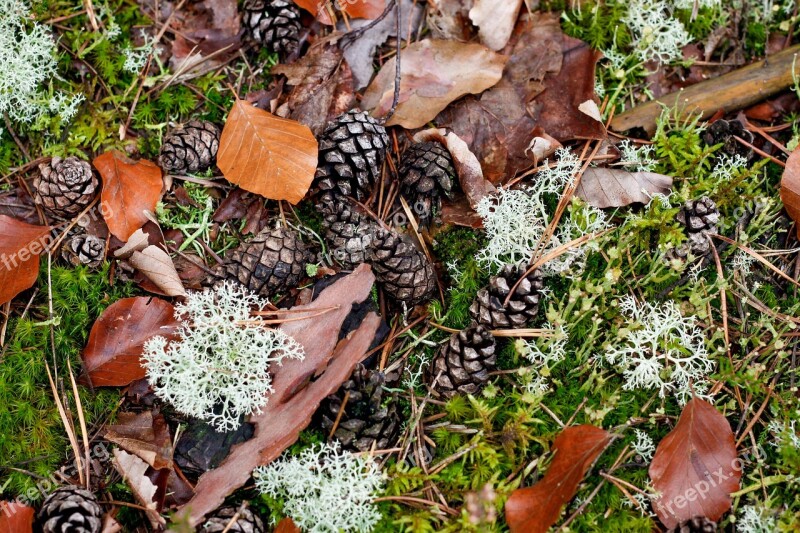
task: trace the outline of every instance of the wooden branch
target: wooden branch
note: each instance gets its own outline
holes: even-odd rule
[[[793,85],[793,66],[800,53],[800,45],[795,45],[762,60],[713,79],[698,83],[689,87],[637,106],[614,117],[611,123],[611,129],[622,132],[639,126],[651,134],[655,131],[656,121],[664,107],[679,107],[681,118],[700,113],[702,118],[707,118],[721,109],[726,113],[748,107]],[[800,64],[796,68],[800,76]]]
[[[350,376],[356,364],[363,359],[380,324],[380,316],[370,312],[357,329],[337,343],[338,333],[353,304],[368,298],[375,278],[367,265],[360,265],[355,271],[322,291],[313,303],[293,308],[307,310],[335,307],[333,311],[321,316],[284,324],[281,329],[305,347],[305,359],[286,361],[274,371],[273,386],[274,390],[261,414],[253,415],[249,421],[256,426],[253,438],[235,446],[229,455],[218,467],[203,474],[196,485],[194,497],[178,511],[178,521],[188,518],[192,526],[199,526],[205,516],[222,504],[227,496],[246,483],[255,467],[269,463],[276,458],[298,438],[299,434],[308,424],[320,401],[333,392]]]

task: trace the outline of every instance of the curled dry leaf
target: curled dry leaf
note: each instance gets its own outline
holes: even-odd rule
[[[591,466],[612,440],[611,434],[600,428],[589,425],[580,425],[564,429],[557,437],[553,444],[554,458],[544,477],[534,485],[513,491],[505,506],[506,519],[511,533],[544,533],[558,520],[563,506],[573,498],[581,481]]]
[[[0,305],[8,302],[21,292],[31,287],[35,283],[39,273],[39,255],[45,251],[49,241],[51,227],[32,225],[4,215],[0,215]]]
[[[144,343],[153,336],[160,335],[170,339],[176,338],[179,322],[174,316],[174,307],[168,302],[157,298],[136,297],[119,300],[108,307],[94,323],[87,344],[82,353],[83,373],[81,380],[94,386],[125,386],[145,376],[145,370],[140,361]]]
[[[309,128],[295,121],[278,117],[243,100],[237,100],[231,110],[221,135],[217,163],[225,178],[244,189],[274,200],[287,200],[294,205],[304,197],[312,182],[317,167],[318,147],[317,142]]]
[[[781,199],[788,214],[794,220],[797,227],[798,237],[800,237],[800,148],[796,148],[788,157],[781,181],[780,190]]]
[[[161,196],[163,183],[161,169],[151,162],[146,160],[134,161],[120,152],[113,150],[94,158],[93,164],[102,177],[101,211],[112,235],[124,242],[150,219],[147,213],[153,213]]]
[[[385,0],[359,0],[353,1],[347,0],[338,2],[334,2],[314,0],[293,0],[297,5],[315,16],[320,23],[328,25],[334,24],[329,11],[335,5],[336,7],[335,14],[345,13],[348,18],[361,19],[375,19],[383,12],[386,6]]]
[[[434,118],[452,102],[465,94],[478,94],[500,81],[507,58],[479,44],[466,44],[449,41],[428,39],[413,43],[401,51],[401,75],[399,104],[394,115],[388,120],[387,125],[401,125],[410,129],[421,127]],[[393,104],[396,62],[393,58],[386,62],[367,90],[362,101],[362,106],[378,117],[386,116]]]
[[[737,455],[733,431],[725,417],[706,401],[698,398],[694,398],[686,404],[675,428],[659,443],[649,469],[649,474],[655,490],[660,496],[652,502],[654,510],[664,525],[669,529],[675,528],[678,524],[697,516],[702,516],[717,522],[731,507],[731,493],[739,490],[742,471]]]
[[[505,0],[501,2],[494,0],[476,0],[469,12],[469,17],[473,24],[479,28],[480,41],[493,51],[498,51],[504,48],[510,39],[523,0]]]
[[[164,295],[171,296],[186,296],[186,292],[172,260],[170,256],[164,250],[157,246],[153,245],[149,245],[140,251],[135,250],[128,259],[129,263],[156,286]]]
[[[154,529],[160,530],[166,523],[157,511],[156,496],[157,488],[146,474],[149,465],[138,457],[123,450],[114,448],[113,452],[114,456],[112,463],[115,468],[124,479],[140,504],[149,510],[145,512]]]
[[[31,507],[16,502],[0,501],[0,532],[7,533],[32,533],[35,510]]]
[[[172,468],[172,460],[173,452],[172,439],[164,416],[159,413],[155,414],[147,410],[140,413],[123,412],[118,415],[116,424],[111,425],[106,428],[104,438],[118,445],[127,452],[134,454],[143,460],[150,466],[156,469]]]
[[[496,192],[496,188],[489,181],[484,178],[482,169],[477,158],[469,149],[466,143],[454,133],[441,129],[432,128],[417,133],[414,137],[415,142],[437,141],[443,144],[451,154],[458,177],[460,187],[465,194],[472,209],[486,196]]]
[[[295,524],[291,518],[288,517],[281,520],[277,525],[273,533],[301,533],[300,528]]]
[[[649,203],[654,194],[665,194],[669,192],[673,183],[673,177],[651,172],[631,172],[620,169],[606,168],[594,168],[590,167],[585,170],[576,192],[577,196],[598,208],[621,207],[637,203],[645,204]]]
[[[256,426],[255,435],[252,439],[237,445],[219,467],[202,474],[195,488],[196,496],[182,508],[179,515],[188,515],[192,526],[201,523],[204,516],[218,507],[228,495],[248,481],[255,466],[266,464],[275,459],[296,440],[303,428],[307,426],[321,400],[335,391],[364,357],[380,324],[380,319],[375,313],[369,312],[359,327],[340,341],[339,332],[353,305],[368,298],[375,278],[368,265],[362,264],[351,273],[324,289],[314,301],[306,305],[294,306],[293,311],[307,311],[312,318],[302,318],[302,314],[292,315],[299,319],[282,324],[281,330],[290,335],[304,347],[305,359],[287,361],[275,369],[273,383],[274,390],[261,413],[251,417],[250,422]]]

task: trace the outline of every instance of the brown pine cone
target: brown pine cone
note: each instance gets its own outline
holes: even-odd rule
[[[716,522],[712,521],[705,517],[699,516],[683,522],[674,528],[668,530],[668,533],[716,533],[718,529]]]
[[[53,491],[45,500],[37,515],[36,523],[43,533],[100,533],[102,526],[103,511],[93,493],[76,486],[64,486]]]
[[[740,143],[735,137],[739,137],[752,145],[755,136],[738,120],[736,119],[730,121],[721,119],[711,124],[704,132],[702,137],[705,144],[712,146],[723,142],[720,152],[731,156],[735,155],[739,155],[748,160],[753,157],[754,151],[750,148]]]
[[[544,284],[541,272],[537,270],[525,277],[519,284],[506,305],[503,304],[514,286],[527,269],[518,266],[506,265],[497,276],[490,278],[489,286],[480,290],[469,309],[471,315],[474,320],[490,329],[521,328],[526,326],[537,314]]]
[[[281,55],[287,55],[292,53],[297,49],[302,28],[300,10],[292,0],[246,0],[242,7],[242,24],[248,39]]]
[[[312,260],[312,254],[294,231],[283,227],[276,229],[265,228],[254,237],[230,253],[222,266],[223,277],[236,280],[250,290],[268,298],[298,286],[305,273],[307,263]]]
[[[90,268],[96,268],[100,266],[105,258],[105,241],[95,236],[84,233],[78,233],[65,241],[61,249],[62,257],[67,261],[74,265],[85,265]]]
[[[489,372],[496,368],[496,346],[495,339],[484,326],[473,323],[470,327],[452,335],[448,343],[442,347],[434,360],[429,374],[432,381],[433,388],[449,398],[459,394],[474,394],[480,391],[489,379]]]
[[[412,244],[408,238],[393,231],[380,229],[375,234],[369,256],[369,261],[373,268],[377,280],[382,286],[387,295],[397,302],[412,307],[430,300],[435,295],[437,287],[437,278],[432,265],[425,254],[420,251]]]
[[[248,507],[241,509],[237,506],[223,506],[213,513],[199,529],[199,533],[266,533],[267,531],[261,518]],[[236,516],[236,522],[232,521]]]
[[[71,155],[65,159],[55,156],[50,162],[39,164],[39,172],[33,180],[33,193],[35,202],[42,207],[47,215],[58,219],[70,219],[77,215],[87,207],[93,200],[98,190],[98,181],[93,173],[89,163]]]
[[[323,215],[324,238],[334,259],[345,268],[352,269],[367,260],[372,244],[372,238],[378,227],[371,218],[356,205],[352,203],[346,198],[336,199],[329,197],[323,199],[317,208]]]
[[[441,207],[441,196],[450,196],[453,188],[453,179],[456,174],[451,155],[445,146],[439,142],[430,141],[415,144],[408,148],[404,154],[398,172],[400,179],[402,193],[406,198],[423,228],[429,226],[435,215]]]
[[[164,138],[158,160],[160,166],[165,173],[181,174],[202,172],[210,168],[216,157],[219,147],[220,132],[216,125],[205,121],[192,120],[168,133]]]

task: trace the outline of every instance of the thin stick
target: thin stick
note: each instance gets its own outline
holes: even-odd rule
[[[328,436],[328,440],[332,439],[337,429],[345,410],[346,405],[349,400],[350,394],[350,390],[346,391],[346,392],[341,405],[337,414],[336,418]]]

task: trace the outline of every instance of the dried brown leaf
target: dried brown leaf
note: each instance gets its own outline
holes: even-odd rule
[[[273,533],[301,533],[300,528],[294,523],[292,519],[287,517],[281,520],[277,525]]]
[[[455,100],[466,94],[478,94],[491,87],[500,80],[507,58],[479,44],[464,44],[450,41],[427,39],[413,43],[401,51],[401,75],[399,103],[395,113],[386,125],[401,125],[410,129],[422,127]],[[388,113],[392,105],[394,94],[395,70],[395,57],[386,62],[365,93],[362,102],[364,108],[373,111],[373,116],[382,117]]]
[[[737,455],[733,432],[726,418],[704,399],[694,398],[686,404],[675,428],[659,443],[649,469],[654,488],[660,496],[653,503],[654,510],[667,529],[675,528],[679,523],[701,515],[716,522],[731,508],[731,493],[740,489],[741,467]]]
[[[7,533],[32,533],[35,510],[31,507],[15,502],[9,502],[0,500],[0,532]]]
[[[244,189],[274,200],[286,200],[293,204],[298,203],[305,195],[313,180],[317,165],[318,147],[317,142],[309,128],[295,121],[277,117],[242,100],[237,100],[230,112],[221,136],[217,163],[225,178]]]
[[[781,179],[780,190],[780,196],[786,210],[790,217],[794,220],[797,227],[798,237],[800,237],[800,148],[796,148],[787,159],[785,168]]]
[[[620,207],[627,206],[636,203],[647,204],[652,198],[654,194],[665,194],[669,192],[673,183],[673,177],[651,172],[631,172],[620,169],[608,168],[586,168],[575,194],[597,208]]]
[[[39,273],[39,255],[44,252],[49,240],[50,227],[33,225],[26,223],[4,215],[0,215],[0,305],[8,302],[21,292],[31,287],[35,283]]]
[[[469,17],[473,24],[479,28],[479,36],[482,43],[492,50],[499,51],[505,47],[509,40],[513,31],[522,2],[522,0],[507,0],[500,2],[496,0],[476,0],[469,12]]]
[[[141,251],[134,251],[129,258],[128,262],[155,285],[164,295],[171,296],[186,296],[186,292],[184,288],[170,256],[164,250],[157,246],[153,245],[149,245]]]
[[[111,463],[127,483],[135,497],[142,506],[148,509],[145,513],[153,526],[157,531],[167,523],[157,512],[156,496],[157,488],[146,474],[149,465],[138,457],[123,450],[115,448],[113,452],[114,456]]]
[[[336,6],[334,13],[338,16],[345,14],[349,18],[360,19],[375,19],[383,12],[386,6],[385,0],[364,0],[335,2],[314,0],[293,0],[297,5],[315,16],[320,23],[328,25],[332,25],[334,22],[331,17],[329,10]]]
[[[168,302],[157,298],[136,297],[119,300],[108,307],[94,323],[86,346],[82,353],[84,375],[81,380],[96,386],[125,386],[145,376],[145,370],[140,361],[144,343],[153,336],[160,335],[170,339],[176,338],[179,323],[174,316],[174,307]]]
[[[173,452],[172,439],[164,416],[159,413],[155,414],[151,411],[144,411],[140,413],[124,412],[118,414],[116,423],[107,427],[104,435],[105,439],[118,445],[127,452],[134,454],[156,469],[172,468],[172,460]]]
[[[612,436],[606,430],[590,425],[579,425],[564,429],[553,443],[554,458],[544,477],[533,486],[514,490],[505,505],[506,520],[511,533],[545,533],[560,517],[562,507],[573,498],[581,481],[590,467],[611,442]]]
[[[153,214],[160,198],[163,184],[161,169],[151,162],[146,160],[134,161],[120,152],[113,150],[94,158],[93,164],[100,174],[103,180],[101,198],[103,207],[102,211],[110,232],[123,242],[127,241],[134,232],[150,220],[148,213]]]
[[[362,360],[380,324],[380,318],[374,313],[369,313],[358,328],[339,342],[338,337],[342,324],[350,312],[352,305],[368,298],[375,279],[369,267],[363,263],[355,271],[324,289],[313,303],[294,307],[294,311],[308,311],[312,318],[284,323],[280,328],[304,346],[305,360],[292,360],[275,369],[273,383],[274,391],[261,414],[251,417],[250,422],[256,425],[256,432],[253,438],[236,446],[219,467],[202,475],[195,488],[196,496],[183,507],[180,514],[188,515],[191,524],[196,525],[202,522],[204,516],[218,507],[229,494],[246,483],[255,467],[272,461],[297,439],[301,430],[307,426],[320,401],[337,389],[350,374],[357,363]],[[320,315],[320,310],[328,310]]]

